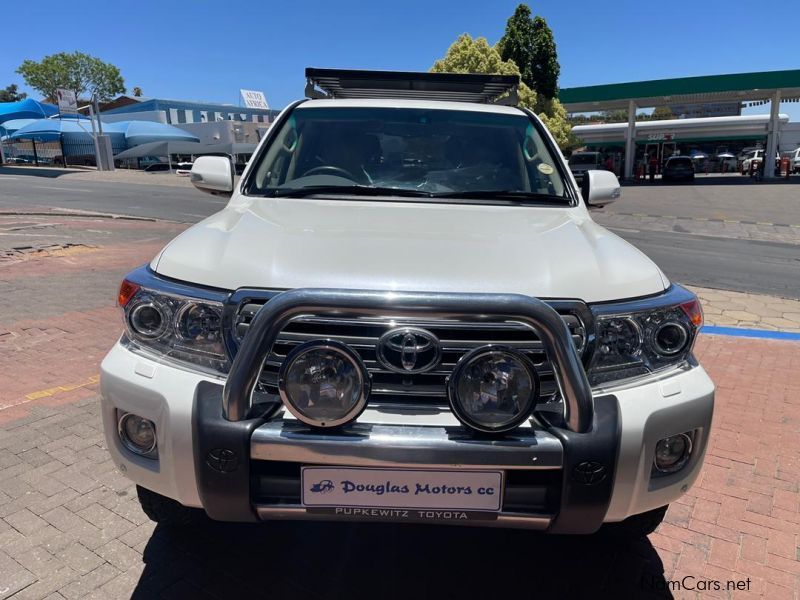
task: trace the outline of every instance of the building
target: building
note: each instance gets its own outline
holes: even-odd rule
[[[770,115],[743,116],[661,120],[636,122],[633,135],[635,164],[639,164],[645,157],[655,156],[662,164],[668,157],[678,154],[688,156],[706,156],[709,160],[702,163],[711,171],[723,170],[722,161],[716,159],[720,154],[738,156],[747,148],[766,148],[768,139]],[[590,149],[611,156],[620,174],[628,133],[628,123],[607,123],[574,126],[572,132]],[[787,115],[780,115],[778,121],[779,151],[788,151],[800,145],[800,124],[791,124]],[[731,169],[731,160],[725,162],[725,169]]]
[[[201,144],[234,143],[258,143],[280,111],[269,109],[258,109],[225,104],[187,101],[123,95],[100,106],[101,119],[105,122],[112,122],[126,120],[145,120],[170,124],[185,130],[198,137]]]
[[[762,137],[767,156],[777,153],[783,124],[779,110],[782,101],[796,102],[800,97],[800,69],[792,70],[677,78],[560,89],[559,98],[569,113],[627,110],[627,123],[621,124],[624,144],[620,153],[624,164],[623,174],[626,179],[633,176],[635,162],[640,154],[640,142],[660,143],[659,152],[663,159],[663,142],[671,143],[672,139],[642,139],[637,130],[653,123],[654,129],[647,129],[643,135],[673,135],[677,132],[658,127],[658,122],[636,123],[636,109],[662,106],[673,107],[723,106],[748,102],[770,102],[770,113],[766,120],[754,125],[760,131],[742,134]],[[714,129],[718,125],[722,128],[732,125],[727,119],[745,119],[749,117],[733,116],[714,119],[684,119],[688,121],[706,121],[693,125],[709,130],[704,136],[707,141],[714,137]],[[678,128],[682,119],[668,121],[672,129]],[[771,178],[774,174],[768,169],[764,175]],[[588,125],[580,127],[604,127],[601,125]],[[595,130],[583,130],[585,136]],[[735,121],[741,125],[748,121]]]

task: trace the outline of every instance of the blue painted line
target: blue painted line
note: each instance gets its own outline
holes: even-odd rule
[[[800,341],[800,333],[751,329],[708,325],[704,325],[701,329],[701,333],[714,335],[767,339],[789,341]]]

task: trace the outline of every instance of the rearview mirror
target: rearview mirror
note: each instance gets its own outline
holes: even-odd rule
[[[609,171],[599,170],[587,170],[584,175],[581,187],[581,193],[587,205],[596,206],[602,206],[615,201],[621,196],[621,190],[619,182],[615,174]]]
[[[190,179],[196,188],[202,191],[212,194],[226,196],[231,196],[234,185],[234,174],[230,159],[226,157],[218,156],[202,156],[195,159],[190,174]]]

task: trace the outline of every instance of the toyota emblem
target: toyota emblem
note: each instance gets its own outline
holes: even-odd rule
[[[381,336],[377,344],[377,356],[380,363],[389,370],[394,372],[408,374],[420,373],[432,370],[439,364],[441,357],[441,351],[438,338],[430,332],[421,328],[407,327],[402,327],[390,330]]]

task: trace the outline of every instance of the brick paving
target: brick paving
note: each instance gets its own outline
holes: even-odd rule
[[[148,259],[177,231],[169,224],[112,222],[97,227],[105,232],[81,241],[99,247],[96,252],[37,257],[0,265],[0,575],[0,598],[139,598],[506,597],[551,597],[558,595],[637,597],[668,597],[668,582],[698,583],[699,579],[749,581],[749,591],[696,593],[672,589],[674,597],[797,598],[800,587],[800,343],[702,336],[696,352],[718,386],[717,407],[705,468],[697,485],[669,510],[665,524],[646,541],[626,546],[600,536],[573,538],[535,535],[528,532],[416,526],[274,523],[258,526],[207,523],[189,532],[172,533],[150,523],[138,507],[133,487],[108,460],[100,425],[96,378],[99,361],[120,331],[119,317],[112,300],[119,278],[127,269]]]

